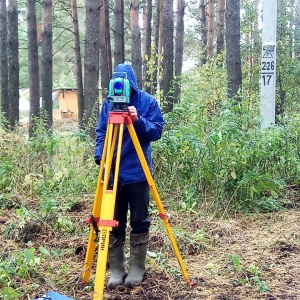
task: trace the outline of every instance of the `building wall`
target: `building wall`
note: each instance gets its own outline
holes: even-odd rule
[[[58,109],[53,109],[53,119],[72,118],[77,119],[78,117],[78,110],[77,95],[77,91],[75,90],[60,90],[60,91],[57,98],[58,100]]]
[[[58,101],[56,110],[54,107],[53,112],[53,119],[60,120],[58,119],[67,118],[72,118],[77,120],[78,118],[78,106],[77,95],[77,91],[76,89],[72,90],[61,89],[58,94],[57,97],[57,101]],[[99,100],[101,106],[102,101],[101,90],[99,90]]]

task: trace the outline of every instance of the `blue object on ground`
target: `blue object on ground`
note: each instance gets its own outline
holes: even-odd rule
[[[45,295],[43,296],[41,296],[38,298],[32,300],[75,300],[72,298],[70,298],[53,291],[49,292]]]

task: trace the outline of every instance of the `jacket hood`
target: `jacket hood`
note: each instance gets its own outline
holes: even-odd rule
[[[138,90],[137,80],[133,69],[131,65],[127,64],[118,64],[116,67],[114,72],[121,73],[125,73],[127,74],[127,78],[129,81],[131,87],[137,92]],[[125,75],[123,74],[114,74],[113,78],[119,77],[123,77],[124,79]]]

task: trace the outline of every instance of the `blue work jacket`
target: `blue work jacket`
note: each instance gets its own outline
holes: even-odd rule
[[[139,118],[133,125],[148,165],[150,171],[152,171],[151,148],[150,143],[157,140],[161,137],[164,122],[160,108],[155,98],[144,91],[138,89],[136,77],[131,66],[127,64],[118,64],[114,72],[127,72],[127,77],[133,90],[133,92],[130,97],[130,101],[129,106],[134,106],[137,110]],[[128,130],[124,125],[123,141],[121,150],[121,154],[119,174],[119,182],[123,185],[144,181],[146,180],[146,178]],[[107,126],[111,105],[107,99],[105,99],[102,106],[96,130],[95,161],[101,161],[103,150]],[[111,179],[109,183],[113,183]]]

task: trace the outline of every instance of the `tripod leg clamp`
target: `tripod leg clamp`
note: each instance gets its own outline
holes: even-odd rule
[[[168,219],[166,214],[164,213],[159,213],[159,216],[162,220],[167,219]]]
[[[96,242],[98,241],[99,234],[99,230],[98,227],[97,222],[93,215],[91,215],[87,220],[88,223],[91,224],[92,224],[94,230],[96,235],[96,239],[93,241]]]
[[[119,221],[113,220],[100,220],[100,218],[95,218],[95,217],[91,215],[87,220],[87,221],[90,225],[92,222],[93,227],[96,232],[99,232],[98,226],[115,227],[117,227],[119,225]]]

